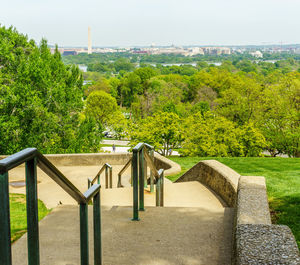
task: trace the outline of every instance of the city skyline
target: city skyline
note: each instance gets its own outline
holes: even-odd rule
[[[43,37],[47,39],[49,44],[63,46],[69,46],[88,47],[87,30],[89,25],[92,30],[92,47],[135,46],[148,46],[154,43],[158,46],[168,46],[174,44],[178,46],[196,45],[201,46],[220,46],[242,45],[295,44],[300,42],[300,37],[296,33],[300,25],[300,19],[297,12],[300,8],[300,3],[295,0],[261,0],[245,1],[231,0],[227,1],[213,0],[208,2],[191,0],[173,2],[169,0],[162,1],[154,0],[127,0],[123,1],[115,0],[108,2],[92,0],[84,6],[82,2],[66,0],[61,3],[57,0],[40,2],[35,0],[29,0],[25,2],[20,0],[16,0],[8,2],[4,2],[1,7],[1,25],[16,27],[18,31],[39,43]]]

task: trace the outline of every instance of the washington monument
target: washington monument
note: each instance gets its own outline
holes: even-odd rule
[[[92,54],[92,50],[91,35],[91,29],[92,28],[88,27],[88,54]]]

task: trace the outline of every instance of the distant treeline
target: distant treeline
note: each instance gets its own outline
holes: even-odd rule
[[[300,156],[300,83],[299,62],[291,58],[274,63],[262,62],[257,63],[246,60],[232,62],[224,61],[220,66],[210,65],[205,62],[198,62],[197,66],[188,65],[178,66],[143,66],[132,71],[121,71],[113,76],[96,72],[90,72],[84,73],[84,78],[93,81],[85,87],[86,96],[95,91],[101,90],[105,91],[113,96],[126,113],[130,113],[131,120],[123,129],[131,138],[133,144],[139,141],[145,141],[151,143],[165,155],[171,150],[181,147],[178,151],[183,155],[216,156],[256,156],[266,149],[274,156],[280,153],[285,153],[291,156]]]
[[[127,58],[130,63],[150,63],[154,64],[177,63],[194,63],[199,61],[216,62],[221,62],[227,60],[234,62],[235,61],[247,60],[256,61],[257,59],[248,53],[241,54],[221,55],[204,55],[186,56],[178,54],[177,55],[171,54],[154,55],[140,54],[134,54],[127,52],[121,53],[97,53],[89,54],[83,53],[76,55],[63,56],[63,61],[67,64],[84,64],[86,65],[98,63],[111,63],[121,58]],[[281,53],[263,53],[263,58],[258,60],[264,61],[271,60],[283,60],[291,58],[295,60],[300,60],[300,54],[295,54],[285,52]]]
[[[104,55],[106,59],[99,62],[97,58],[98,54],[76,56],[67,58],[93,58],[97,60],[86,63],[93,72],[81,73],[76,65],[64,64],[58,50],[51,54],[46,41],[42,40],[39,46],[12,28],[0,27],[0,154],[10,154],[27,147],[36,147],[45,153],[99,152],[104,130],[110,130],[117,138],[125,137],[130,139],[132,146],[139,141],[151,143],[162,155],[170,155],[175,148],[183,155],[216,156],[257,156],[267,149],[274,156],[282,152],[294,157],[300,155],[300,84],[299,61],[289,58],[272,63],[252,61],[246,58],[236,59],[224,55],[220,66],[208,63],[204,60],[196,59],[198,65],[164,66],[158,62],[154,66],[141,61],[147,57],[128,54],[114,54]],[[191,60],[181,56],[170,56],[170,63],[175,57],[179,60]],[[83,86],[83,80],[88,80],[87,84]],[[158,60],[159,56],[150,57]]]

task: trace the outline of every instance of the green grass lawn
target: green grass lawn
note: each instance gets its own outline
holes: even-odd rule
[[[182,166],[182,173],[169,177],[173,181],[175,180],[198,162],[202,160],[213,159],[220,161],[233,169],[242,175],[255,176],[264,176],[266,179],[270,209],[273,223],[288,225],[295,235],[299,248],[300,248],[300,158],[270,158],[272,157],[234,158],[229,157],[223,158],[184,157],[168,157]]]
[[[19,238],[25,233],[26,233],[27,225],[26,204],[26,199],[25,195],[21,194],[10,194],[10,206],[11,228],[11,241],[13,242],[17,240]],[[39,200],[38,205],[38,210],[39,220],[40,220],[47,215],[50,211],[46,207],[43,202]]]

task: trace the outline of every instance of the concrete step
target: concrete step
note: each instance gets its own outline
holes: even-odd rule
[[[102,206],[102,229],[103,265],[171,265],[176,264],[197,265],[230,265],[231,247],[231,241],[233,209],[221,207],[211,209],[207,208],[193,207],[147,207],[145,212],[140,212],[140,221],[131,221],[132,213],[132,207],[112,207]],[[79,211],[78,206],[59,206],[40,222],[40,247],[41,265],[71,265],[80,264],[79,227]],[[23,265],[27,264],[26,241],[26,234],[13,245],[13,264]],[[90,264],[93,264],[92,221],[92,207],[89,208]]]
[[[207,209],[212,210],[221,208],[225,205],[223,201],[214,193],[209,189],[200,183],[196,181],[191,182],[173,183],[166,183],[164,186],[164,205],[167,207],[198,207]],[[133,189],[130,187],[124,187],[126,188],[104,189],[101,190],[101,205],[111,206],[115,205],[122,206],[133,206]],[[144,196],[145,200],[145,206],[155,206],[155,192],[150,193],[149,188],[145,190]]]

